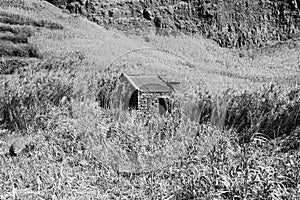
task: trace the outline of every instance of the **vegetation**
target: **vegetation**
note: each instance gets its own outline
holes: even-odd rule
[[[35,18],[31,17],[24,13],[19,13],[15,11],[5,11],[3,7],[0,10],[0,54],[1,58],[0,65],[0,74],[11,74],[18,68],[23,66],[28,62],[21,58],[40,58],[42,57],[36,45],[32,44],[30,40],[36,30],[37,27],[41,28],[41,27],[53,30],[59,29],[63,29],[63,26],[50,20],[36,20]],[[14,56],[16,58],[10,58]]]
[[[276,81],[295,75],[298,61],[291,52],[266,59],[266,55],[256,54],[254,58],[240,57],[200,38],[198,43],[186,37],[168,38],[149,36],[149,44],[151,48],[134,51],[135,56],[127,52],[140,46],[141,39],[126,37],[119,35],[113,36],[99,28],[95,28],[84,21],[87,28],[81,29],[80,18],[76,23],[69,19],[68,23],[60,22],[67,28],[55,30],[43,29],[30,36],[29,41],[34,40],[42,56],[29,62],[17,64],[16,69],[0,75],[0,199],[179,199],[297,199],[300,195],[299,163],[300,159],[299,147],[300,125],[300,94],[299,85],[294,84],[297,78],[290,82],[280,83]],[[172,96],[172,112],[162,117],[152,113],[131,112],[109,109],[109,105],[115,101],[114,92],[120,72],[153,72],[158,73],[165,73],[179,79],[183,88]],[[242,86],[249,84],[247,77],[255,77],[255,70],[262,78],[250,84],[256,85],[254,90],[223,85],[233,79]],[[17,26],[5,24],[5,31],[18,35]],[[95,46],[95,38],[103,42],[103,37],[109,38],[99,46]],[[166,49],[174,54],[170,55],[164,51],[157,53],[159,49]],[[118,55],[120,59],[111,64],[104,61],[112,61]],[[220,87],[219,92],[212,90],[214,84]],[[194,62],[181,61],[183,56]],[[126,52],[126,59],[120,56]],[[116,43],[111,42],[111,37],[115,39]],[[279,71],[281,76],[273,75]],[[285,61],[288,53],[290,60]],[[3,60],[4,66],[9,61]],[[170,62],[174,67],[167,67]],[[147,62],[153,63],[149,68]],[[274,81],[268,84],[271,77]],[[183,55],[180,59],[176,54]]]
[[[23,16],[18,14],[14,14],[9,12],[1,11],[0,14],[0,22],[5,24],[18,25],[30,25],[38,27],[43,27],[51,29],[63,29],[63,26],[57,23],[52,22],[48,20],[37,20],[30,18],[32,17]]]
[[[92,99],[90,94],[100,85],[79,88],[74,84],[78,79],[78,67],[84,62],[80,54],[76,53],[57,59],[51,59],[27,67],[21,72],[14,74],[11,79],[2,83],[3,88],[1,94],[2,128],[8,131],[2,133],[2,139],[14,132],[19,137],[33,137],[18,156],[13,156],[8,152],[1,156],[1,190],[2,198],[10,197],[15,198],[81,198],[85,197],[115,199],[115,198],[180,199],[294,199],[299,193],[299,146],[288,149],[284,139],[270,140],[273,133],[288,133],[293,129],[295,135],[294,139],[299,138],[298,116],[299,102],[299,91],[288,92],[286,97],[279,89],[272,85],[256,93],[247,93],[237,94],[233,92],[223,93],[229,103],[226,112],[225,127],[230,127],[230,131],[223,130],[211,123],[212,116],[219,118],[210,109],[214,109],[215,102],[206,95],[198,94],[199,106],[210,105],[199,109],[198,121],[191,121],[184,107],[175,107],[170,115],[160,116],[135,112],[125,112],[101,108],[95,104],[96,93]],[[239,135],[248,136],[247,133],[252,133],[247,141],[241,141]],[[106,76],[98,75],[98,80],[105,80]],[[173,100],[180,100],[178,96]],[[84,92],[82,88],[88,88]]]

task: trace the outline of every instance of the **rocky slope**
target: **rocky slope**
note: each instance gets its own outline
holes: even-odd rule
[[[47,0],[50,2],[72,13],[79,13],[87,16],[90,20],[107,27],[112,26],[122,30],[131,31],[138,33],[148,31],[152,28],[156,29],[156,34],[176,34],[178,31],[188,33],[201,33],[206,37],[217,41],[220,46],[225,47],[258,47],[266,45],[271,41],[283,41],[296,38],[299,38],[300,18],[300,0],[205,0],[187,0],[183,1],[175,0],[113,0],[65,0],[61,1],[55,0]]]

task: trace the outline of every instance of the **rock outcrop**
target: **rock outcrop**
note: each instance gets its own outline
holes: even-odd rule
[[[108,27],[111,26],[126,31],[133,30],[137,33],[149,30],[150,27],[156,28],[156,33],[166,35],[178,32],[191,33],[200,33],[206,37],[215,40],[221,47],[258,47],[266,45],[269,41],[283,41],[294,38],[299,38],[300,18],[300,0],[201,0],[187,0],[183,1],[175,0],[117,0],[113,1],[109,0],[67,0],[56,3],[62,8],[68,9],[72,13],[80,13],[86,16],[92,21]]]

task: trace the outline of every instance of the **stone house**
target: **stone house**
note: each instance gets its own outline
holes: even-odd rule
[[[174,91],[174,87],[169,83],[164,80],[159,76],[134,75],[128,75],[123,73],[120,78],[120,82],[118,87],[118,91],[119,99],[117,106],[121,106],[122,109],[135,109],[145,111],[153,111],[158,113],[163,114],[169,109],[167,101],[170,96]]]

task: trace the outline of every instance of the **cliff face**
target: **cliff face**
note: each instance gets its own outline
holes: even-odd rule
[[[218,42],[220,46],[227,47],[256,47],[263,46],[271,41],[282,41],[300,37],[300,0],[187,0],[183,1],[175,0],[85,0],[66,0],[64,1],[52,0],[53,3],[73,13],[80,13],[88,17],[90,20],[102,25],[115,27],[122,30],[133,31],[137,33],[146,31],[152,27],[156,28],[156,34],[176,34],[178,31],[188,33],[199,33]]]

